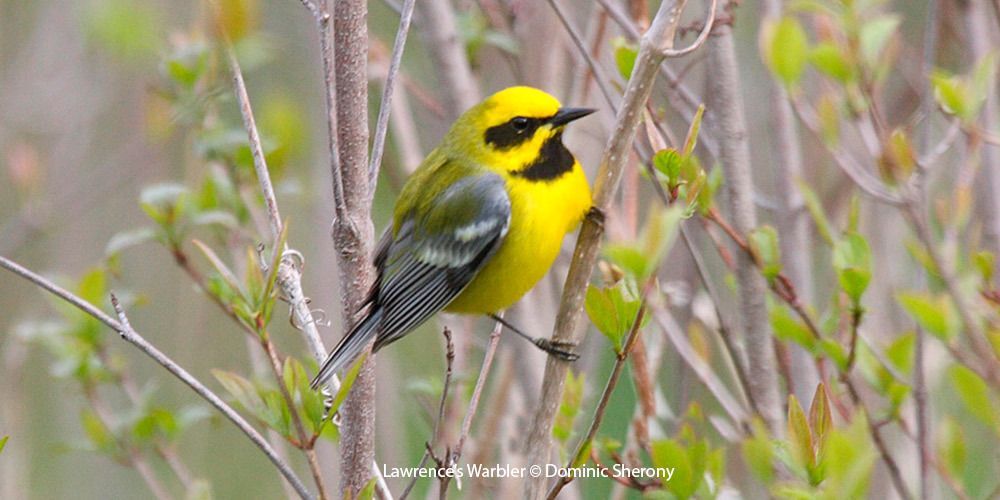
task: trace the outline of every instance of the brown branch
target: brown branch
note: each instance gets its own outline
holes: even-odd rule
[[[395,87],[395,83],[410,26],[414,8],[415,0],[405,0],[402,9],[400,20],[384,85],[375,130],[369,167],[369,184],[374,191],[381,165]]]
[[[359,309],[374,279],[374,272],[370,259],[374,238],[374,231],[370,215],[372,191],[369,181],[368,156],[367,5],[365,0],[339,0],[333,4],[333,26],[328,22],[324,24],[322,37],[328,44],[332,35],[335,48],[335,61],[324,56],[326,86],[336,85],[335,100],[328,102],[330,119],[336,118],[336,126],[331,128],[331,165],[334,176],[341,184],[333,188],[340,209],[333,219],[332,236],[337,255],[342,297],[342,315],[345,330],[350,330],[355,321],[354,315]],[[374,398],[375,394],[374,357],[368,355],[340,412],[342,420],[340,495],[353,497],[366,485],[373,473],[371,465],[374,459]],[[327,0],[327,10],[332,3]]]
[[[554,331],[551,340],[564,345],[577,345],[583,334],[577,328],[581,321],[581,311],[587,283],[597,259],[598,248],[603,231],[603,212],[608,209],[615,194],[646,102],[649,98],[658,69],[665,57],[664,52],[672,48],[674,35],[685,0],[672,0],[662,2],[650,28],[643,37],[632,74],[616,118],[616,123],[604,152],[595,183],[593,216],[587,218],[581,230],[564,288]],[[527,456],[530,464],[547,463],[550,450],[552,425],[560,401],[569,364],[550,356],[547,361],[539,402],[532,419],[526,441]],[[544,478],[532,478],[525,483],[525,497],[532,499],[541,498],[545,493]]]

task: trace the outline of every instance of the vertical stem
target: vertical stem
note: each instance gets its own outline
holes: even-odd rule
[[[746,235],[756,226],[757,222],[753,198],[753,186],[746,126],[743,110],[731,25],[718,25],[708,44],[711,76],[708,81],[711,104],[708,109],[714,117],[720,133],[720,162],[723,168],[731,221],[740,234]],[[747,348],[750,390],[760,414],[774,435],[781,435],[782,411],[779,397],[776,361],[765,303],[767,285],[745,252],[737,252],[738,265],[737,278],[739,285],[740,307]]]
[[[371,191],[369,183],[368,160],[367,2],[363,0],[339,0],[333,3],[333,25],[336,125],[331,132],[336,134],[337,154],[339,161],[339,175],[334,175],[334,180],[340,178],[343,212],[337,214],[333,223],[332,235],[338,258],[342,296],[342,315],[345,331],[353,327],[354,317],[373,281],[374,273],[369,259],[373,245],[374,231],[370,216]],[[340,495],[354,497],[372,477],[371,464],[374,458],[374,356],[368,356],[341,410],[342,422]]]
[[[916,419],[916,437],[918,452],[918,469],[919,493],[921,499],[929,499],[929,469],[928,463],[929,453],[927,437],[928,425],[927,392],[925,376],[925,357],[924,349],[926,334],[923,328],[917,325],[915,334],[913,382]],[[936,49],[938,29],[938,1],[929,0],[922,63],[923,74],[926,84],[922,90],[923,94],[922,108],[925,114],[925,122],[920,139],[920,150],[924,155],[931,146],[932,131],[930,119],[935,107],[930,81]],[[918,179],[923,179],[923,173],[916,173]],[[917,183],[917,189],[922,189],[922,183]],[[921,273],[922,280],[926,282],[926,277]]]
[[[561,300],[552,341],[578,344],[583,334],[579,327],[584,296],[589,278],[595,264],[603,231],[602,212],[609,208],[617,190],[629,152],[660,65],[673,44],[673,40],[685,0],[663,1],[650,28],[642,38],[638,55],[615,121],[615,126],[605,149],[595,183],[593,202],[596,216],[587,218],[580,232]],[[553,422],[562,394],[569,363],[549,356],[546,364],[541,393],[526,439],[526,452],[529,464],[543,466],[549,462]],[[541,498],[546,494],[545,478],[531,478],[526,481],[524,496],[529,499]]]

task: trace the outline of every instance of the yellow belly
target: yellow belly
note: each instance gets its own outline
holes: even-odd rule
[[[445,308],[449,312],[482,314],[498,312],[514,304],[544,276],[558,255],[565,234],[577,227],[591,205],[590,188],[578,163],[572,171],[553,181],[533,182],[516,177],[507,178],[507,187],[511,202],[511,219],[508,232],[497,252],[469,284],[466,289]]]

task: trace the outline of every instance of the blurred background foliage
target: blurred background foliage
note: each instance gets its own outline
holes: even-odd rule
[[[981,172],[1000,167],[983,154],[1000,131],[976,129],[985,114],[996,112],[996,25],[984,35],[965,28],[970,16],[997,16],[983,2],[941,0],[932,86],[937,105],[927,117],[916,108],[925,85],[920,55],[928,2],[857,0],[837,2],[792,2],[781,20],[764,24],[755,1],[732,9],[761,223],[745,242],[771,286],[782,291],[783,253],[782,170],[776,167],[769,87],[773,79],[813,110],[810,132],[801,130],[804,168],[796,187],[810,228],[798,298],[818,323],[819,339],[779,294],[769,299],[770,324],[785,349],[800,349],[827,369],[823,382],[784,366],[787,431],[777,440],[759,422],[735,424],[650,317],[639,325],[656,360],[652,391],[630,366],[612,397],[592,453],[605,463],[621,461],[683,470],[656,495],[712,497],[724,492],[801,498],[893,495],[869,428],[881,427],[912,491],[916,489],[912,381],[916,327],[929,333],[926,366],[934,467],[931,496],[985,498],[998,493],[999,387],[967,360],[1000,358],[994,266],[997,236],[989,226],[990,189]],[[78,2],[0,0],[0,253],[53,278],[106,310],[111,289],[127,302],[133,325],[162,350],[277,435],[297,439],[282,390],[291,394],[312,435],[337,440],[336,429],[320,422],[319,401],[304,385],[315,366],[260,266],[272,254],[256,250],[267,234],[250,153],[209,5],[193,0],[86,0]],[[0,278],[0,498],[146,497],[156,476],[169,497],[281,497],[282,485],[261,454],[190,392],[100,324],[4,273]],[[636,318],[644,290],[655,285],[657,308],[670,307],[691,353],[734,393],[741,392],[721,340],[715,310],[675,232],[682,222],[711,221],[725,182],[712,154],[717,132],[670,106],[676,99],[661,82],[651,113],[677,144],[650,144],[647,172],[679,208],[654,211],[656,194],[636,172],[627,177],[597,281],[586,296],[593,327],[568,385],[554,431],[562,464],[569,460]],[[313,20],[297,1],[218,0],[222,25],[233,41],[245,76],[292,246],[305,256],[304,287],[322,323],[327,346],[339,337],[339,291],[329,230],[332,211],[322,84]],[[593,174],[613,115],[547,4],[514,0],[454,1],[459,33],[482,96],[512,83],[541,86],[572,105],[600,107],[599,117],[567,132],[569,146]],[[378,355],[377,461],[393,468],[417,464],[433,427],[445,367],[440,322],[432,322]],[[373,209],[376,228],[384,227],[401,183],[454,119],[418,14],[405,54],[387,149]],[[474,434],[490,445],[465,454],[468,460],[491,464],[509,459],[537,397],[544,356],[505,336]],[[930,235],[951,268],[943,271],[900,211],[867,197],[836,166],[831,149],[865,153],[865,139],[854,128],[876,105],[888,131],[872,177],[891,189],[926,174]],[[635,60],[635,45],[594,3],[560,1],[593,41],[607,82],[620,91]],[[458,351],[446,422],[459,423],[479,366],[488,322],[448,316]],[[395,1],[369,4],[372,123],[398,20]],[[570,246],[553,272],[508,318],[535,335],[550,332]],[[733,317],[737,302],[726,253],[714,250],[725,235],[703,233],[695,242],[720,293],[715,306]],[[712,71],[699,51],[668,63],[692,89],[703,89]],[[986,343],[969,347],[964,319],[944,280],[952,278],[970,302]],[[623,486],[597,479],[579,481],[565,493],[591,499],[623,494]],[[936,142],[961,129],[928,171],[919,164],[924,126]],[[286,354],[280,388],[258,346],[262,337]],[[470,480],[463,495],[519,493],[497,482]],[[336,447],[319,443],[320,461],[336,483]],[[840,382],[852,371],[863,387],[860,404]],[[655,412],[647,430],[635,422],[643,404]],[[444,444],[457,438],[457,426],[444,426]],[[436,491],[431,481],[420,481],[416,494]],[[304,472],[303,457],[290,452],[290,461]],[[644,1],[626,5],[641,19]],[[686,16],[701,20],[700,5]],[[968,48],[985,43],[985,56]]]

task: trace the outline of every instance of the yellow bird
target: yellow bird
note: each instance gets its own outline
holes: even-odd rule
[[[366,301],[366,316],[340,341],[323,364],[312,385],[317,388],[333,374],[354,360],[374,337],[373,352],[406,335],[439,311],[494,315],[515,303],[545,275],[557,256],[565,234],[576,228],[591,206],[590,188],[581,166],[561,141],[565,125],[591,113],[594,109],[562,107],[556,98],[538,89],[520,86],[498,91],[460,116],[435,150],[431,152],[404,185],[394,211],[394,221],[379,243],[374,260],[378,275]],[[543,339],[534,343],[549,352],[572,360],[575,355],[547,344]]]

